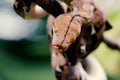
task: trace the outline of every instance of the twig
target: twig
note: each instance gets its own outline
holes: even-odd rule
[[[120,40],[114,39],[115,38],[108,36],[110,35],[104,34],[103,37],[103,42],[109,47],[113,49],[116,49],[120,51]]]

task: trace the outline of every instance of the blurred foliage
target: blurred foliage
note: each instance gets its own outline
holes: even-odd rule
[[[51,68],[50,57],[49,43],[46,32],[46,23],[47,17],[43,17],[45,18],[39,19],[40,22],[41,20],[43,21],[39,23],[40,27],[34,31],[37,33],[33,34],[34,35],[36,36],[32,37],[31,37],[32,35],[29,36],[30,38],[26,40],[27,39],[23,39],[15,41],[9,40],[5,40],[1,39],[0,42],[0,80],[55,80],[55,78]],[[104,68],[108,75],[108,79],[111,80],[120,80],[120,52],[116,50],[113,50],[109,48],[103,43],[93,52],[96,57],[100,62]],[[115,10],[111,12],[108,16],[108,20],[110,21],[113,26],[113,29],[107,32],[109,34],[115,38],[119,39],[120,40],[120,19],[120,9],[118,8],[115,9]],[[2,4],[1,6],[3,6]]]
[[[120,53],[119,51],[110,49],[110,48],[103,43],[93,52],[94,54],[101,63],[103,66],[108,75],[109,80],[120,80]],[[120,7],[119,9],[120,5],[119,6],[119,7],[116,5],[118,7],[114,7],[114,9],[109,13],[107,17],[108,17],[108,19],[112,25],[113,27],[111,30],[106,32],[106,33],[110,35],[114,38],[119,40],[120,42]],[[117,4],[119,3],[115,3]]]
[[[50,55],[48,43],[46,36],[45,38],[41,39],[38,41],[33,41],[35,42],[26,40],[14,41],[10,41],[0,40],[0,45],[1,43],[0,48],[0,80],[48,80],[46,79],[52,80],[54,79],[50,63]]]

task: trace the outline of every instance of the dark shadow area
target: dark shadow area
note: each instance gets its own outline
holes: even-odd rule
[[[7,53],[3,53],[6,54],[15,58],[18,59],[24,60],[37,62],[47,60],[51,59],[50,58],[50,54],[48,42],[47,40],[31,41],[26,40],[14,41],[0,40],[0,48],[1,48],[0,50],[2,50],[6,52]]]

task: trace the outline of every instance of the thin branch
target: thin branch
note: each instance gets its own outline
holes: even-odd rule
[[[120,40],[115,39],[115,38],[108,36],[110,35],[104,34],[103,37],[103,42],[106,43],[107,46],[113,49],[116,49],[120,51]]]

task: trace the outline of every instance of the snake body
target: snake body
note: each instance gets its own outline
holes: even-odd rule
[[[24,18],[25,18],[26,15],[28,15],[31,9],[31,4],[36,4],[43,8],[47,13],[53,15],[48,18],[48,28],[47,26],[50,44],[51,54],[51,59],[53,71],[55,72],[55,77],[56,75],[57,80],[106,80],[106,76],[104,71],[100,65],[97,61],[90,53],[96,49],[103,40],[103,32],[107,30],[111,29],[111,26],[104,16],[102,12],[100,10],[95,4],[93,0],[47,0],[49,1],[43,0],[29,0],[28,2],[24,0],[16,0],[14,4],[14,8],[17,13]],[[46,1],[47,3],[44,2]],[[34,14],[29,14],[32,15]]]
[[[53,65],[52,63],[53,69],[57,78],[57,80],[106,80],[106,78],[104,70],[100,66],[95,65],[93,70],[92,68],[94,64],[99,64],[95,58],[93,61],[92,63],[92,61],[93,57],[89,56],[90,57],[87,57],[91,52],[97,48],[102,41],[103,39],[103,32],[110,29],[111,27],[111,26],[107,20],[105,19],[103,14],[96,6],[92,0],[73,0],[72,4],[70,5],[75,6],[72,8],[74,8],[72,12],[65,13],[58,16],[56,18],[50,17],[48,21],[48,30],[50,38],[51,48],[55,48],[54,49],[51,49],[52,54],[56,55],[54,56],[52,60],[53,64],[55,61],[56,65]],[[59,58],[59,53],[62,57],[62,59],[58,60]],[[49,22],[49,20],[53,20],[53,23]],[[96,72],[102,73],[99,76],[97,73]],[[92,65],[92,67],[88,66],[91,65]],[[61,63],[63,64],[59,64],[59,62]],[[94,75],[93,77],[90,75]],[[87,6],[87,10],[86,8]],[[85,63],[85,67],[84,65]],[[79,64],[79,68],[78,66]],[[87,69],[86,67],[87,65]],[[55,52],[54,50],[55,49]],[[95,69],[96,68],[96,71]]]

